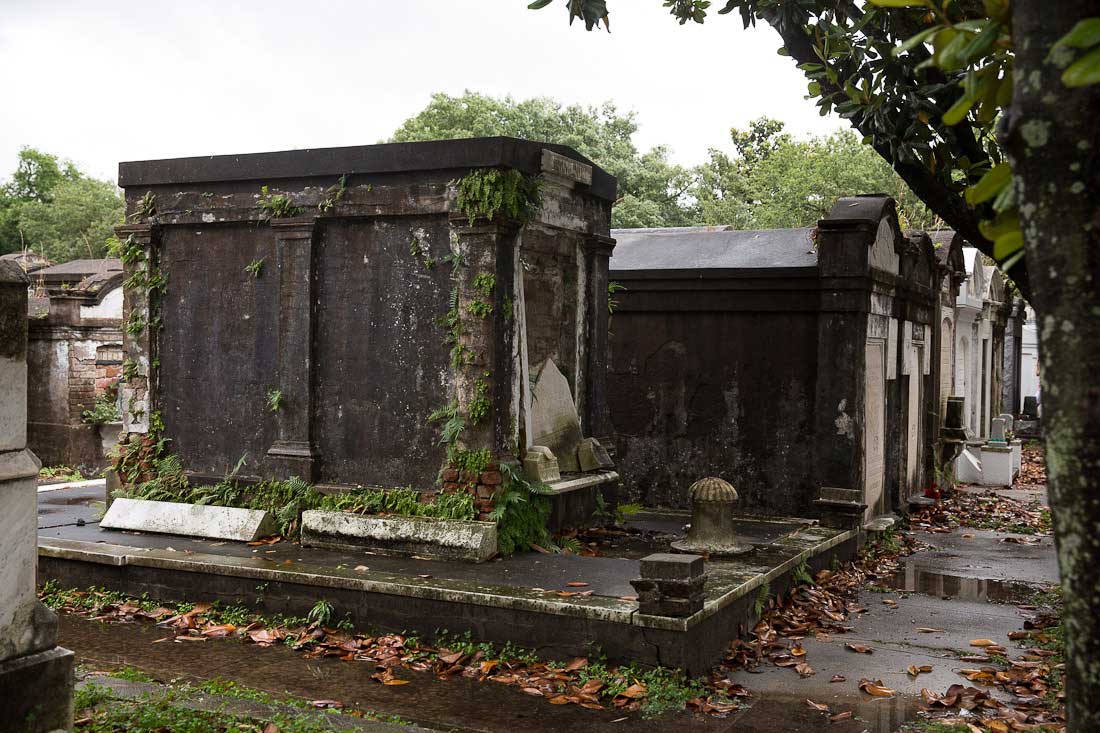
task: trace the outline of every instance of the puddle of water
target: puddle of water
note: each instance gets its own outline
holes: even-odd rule
[[[993,579],[974,578],[944,574],[912,562],[907,562],[905,566],[892,576],[886,583],[891,588],[928,595],[970,601],[1006,603],[1015,604],[1028,602],[1041,586],[1016,581]]]
[[[917,700],[900,696],[876,699],[864,698],[842,698],[838,700],[819,700],[815,701],[829,704],[833,712],[852,711],[852,718],[834,723],[830,723],[826,715],[810,708],[805,699],[792,696],[771,696],[765,695],[752,705],[750,709],[739,716],[734,729],[738,733],[818,732],[827,730],[832,733],[894,733],[906,721],[915,718],[919,705]]]
[[[67,615],[60,615],[60,643],[75,652],[79,663],[92,670],[126,665],[140,669],[163,681],[181,678],[196,680],[223,678],[277,695],[284,694],[308,700],[333,699],[379,713],[397,715],[423,726],[443,730],[466,730],[494,732],[533,731],[540,733],[575,731],[655,731],[660,733],[685,730],[716,731],[742,730],[732,717],[724,720],[682,713],[668,714],[647,721],[637,713],[626,715],[616,710],[592,711],[573,705],[558,706],[520,692],[517,687],[456,677],[442,682],[430,674],[399,670],[397,676],[411,682],[401,686],[384,686],[369,678],[376,666],[369,662],[344,662],[337,659],[305,659],[300,653],[280,646],[262,648],[235,640],[214,640],[187,643],[153,642],[172,635],[170,631],[137,624],[107,624]]]

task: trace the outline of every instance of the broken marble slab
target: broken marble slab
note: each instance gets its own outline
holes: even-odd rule
[[[248,542],[277,533],[278,527],[268,511],[239,508],[122,498],[116,498],[99,523],[102,529],[126,530]]]
[[[582,437],[580,421],[569,383],[552,359],[547,358],[537,370],[535,383],[532,393],[532,439],[528,445],[548,447],[557,459],[561,472],[576,472],[581,470],[577,457],[577,449]]]
[[[339,511],[309,510],[302,513],[302,546],[349,550],[360,549],[386,555],[410,556],[482,562],[497,554],[497,527],[495,522],[444,519],[427,517],[362,515]]]
[[[596,438],[589,437],[581,441],[578,447],[578,461],[580,470],[585,472],[599,470],[609,470],[615,466],[607,451]]]

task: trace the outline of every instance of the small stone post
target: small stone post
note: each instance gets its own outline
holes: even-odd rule
[[[688,617],[702,610],[704,603],[704,588],[706,579],[703,556],[697,555],[662,553],[656,553],[643,558],[640,564],[641,578],[630,581],[639,596],[639,612],[643,614],[676,617]]]
[[[27,278],[17,263],[0,261],[0,731],[37,733],[72,727],[73,653],[57,646],[57,616],[38,601],[35,590],[37,561],[37,475],[41,464],[26,447],[27,391]]]

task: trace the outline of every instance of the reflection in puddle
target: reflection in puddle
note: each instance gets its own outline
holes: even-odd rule
[[[1008,580],[975,578],[942,574],[923,566],[909,562],[885,583],[895,589],[930,595],[970,601],[1012,603],[1026,603],[1043,586]]]
[[[904,697],[825,700],[833,712],[852,711],[853,717],[847,720],[830,723],[826,715],[809,708],[804,699],[787,696],[765,696],[737,719],[734,730],[740,733],[771,733],[827,730],[833,733],[893,733],[906,721],[914,718],[919,708],[918,700]]]
[[[384,686],[370,678],[376,666],[369,662],[347,662],[332,658],[309,659],[283,646],[264,648],[230,639],[211,639],[201,643],[152,643],[173,634],[164,629],[134,624],[105,624],[61,613],[60,618],[60,644],[75,651],[79,663],[90,672],[130,665],[156,677],[159,681],[222,678],[277,695],[287,694],[304,700],[337,699],[346,705],[396,715],[425,727],[445,731],[470,730],[498,733],[521,731],[548,733],[581,731],[596,733],[705,731],[741,730],[732,719],[715,719],[684,713],[666,714],[647,720],[637,713],[625,714],[612,708],[594,712],[575,705],[551,705],[544,699],[524,694],[512,686],[457,677],[443,682],[431,674],[400,670],[396,676],[409,682],[399,686]],[[786,730],[783,726],[772,726],[771,732]],[[847,729],[833,729],[840,733],[848,733]]]

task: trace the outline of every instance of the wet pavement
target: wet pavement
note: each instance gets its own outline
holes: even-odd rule
[[[331,699],[380,714],[397,715],[420,726],[440,730],[489,731],[621,731],[627,728],[645,731],[674,731],[689,726],[700,731],[732,731],[733,719],[719,720],[682,713],[645,721],[638,713],[626,714],[616,710],[592,711],[574,705],[556,706],[523,693],[511,686],[456,677],[442,682],[431,674],[399,669],[398,676],[411,682],[401,686],[384,686],[370,678],[376,667],[368,662],[345,662],[334,658],[306,659],[298,652],[278,646],[264,648],[230,639],[186,643],[156,640],[173,636],[171,631],[133,624],[114,625],[63,615],[60,630],[61,644],[77,652],[77,662],[92,671],[127,665],[142,670],[161,681],[193,681],[216,678],[231,679],[244,686],[308,700]]]
[[[860,591],[857,602],[868,609],[852,620],[853,633],[802,641],[815,675],[803,678],[792,670],[763,665],[756,671],[738,671],[730,677],[755,693],[744,709],[724,720],[676,712],[645,721],[640,715],[551,705],[509,686],[460,678],[441,681],[426,673],[400,672],[411,684],[387,688],[370,679],[373,664],[329,659],[309,660],[284,647],[261,648],[231,640],[184,643],[156,642],[173,634],[149,626],[104,624],[73,617],[62,617],[61,644],[73,649],[85,667],[130,665],[163,679],[220,677],[270,692],[308,699],[332,698],[379,713],[394,714],[431,729],[489,731],[644,730],[786,731],[891,732],[918,713],[921,688],[942,692],[965,679],[957,673],[966,665],[958,656],[979,653],[969,642],[984,637],[1010,646],[1005,635],[1022,627],[1024,613],[1013,604],[1027,603],[1037,590],[1057,583],[1058,573],[1052,538],[1043,536],[1031,545],[1004,541],[1014,537],[1029,544],[1033,538],[983,530],[958,529],[951,533],[915,533],[930,548],[906,558],[887,588]],[[98,537],[93,509],[70,495],[51,504],[41,517],[47,537],[50,523],[85,518],[86,526],[67,525],[66,532],[79,531]],[[569,579],[580,558],[531,555],[515,571]],[[214,543],[197,540],[128,536],[127,540],[202,552]],[[892,698],[876,699],[858,690],[858,683],[865,676],[899,692]],[[853,718],[833,724],[806,704],[807,700],[829,705],[832,712],[852,711]],[[331,553],[339,563],[363,563],[363,556]],[[846,648],[848,642],[872,647],[872,654],[859,654]],[[232,551],[244,554],[269,553],[270,548],[237,548]],[[648,529],[656,531],[679,520],[671,515]],[[911,665],[933,669],[914,678],[906,670]],[[635,563],[623,558],[584,558],[609,563]],[[301,551],[294,545],[282,545],[273,554]],[[395,558],[369,557],[372,568]],[[477,573],[502,563],[463,568]],[[761,533],[777,530],[774,526],[761,526]],[[832,682],[834,675],[844,675],[845,681]]]
[[[596,596],[615,598],[635,596],[630,580],[640,575],[638,559],[656,551],[666,551],[670,541],[682,536],[689,514],[673,512],[644,512],[628,523],[645,533],[628,540],[614,538],[621,548],[601,548],[601,557],[529,552],[481,564],[378,555],[363,551],[321,550],[283,541],[271,546],[251,547],[244,543],[101,529],[98,524],[106,506],[103,486],[75,488],[39,494],[39,537],[118,545],[142,549],[170,550],[186,554],[208,553],[231,558],[261,558],[274,564],[305,563],[316,567],[357,568],[378,572],[524,588],[565,589],[568,582],[584,581]],[[754,558],[766,563],[773,559],[767,547],[800,529],[801,523],[744,517],[737,520],[737,530],[743,539],[762,548]]]
[[[768,691],[748,701],[746,708],[724,719],[686,713],[668,713],[648,720],[638,713],[625,714],[616,710],[593,711],[573,705],[557,706],[523,693],[512,686],[457,677],[442,681],[429,674],[400,669],[398,676],[411,682],[400,686],[384,686],[369,678],[376,668],[370,662],[346,662],[331,658],[311,660],[280,645],[264,648],[231,639],[213,639],[203,642],[157,642],[174,637],[172,632],[149,625],[103,623],[64,614],[60,628],[61,644],[75,651],[78,663],[90,672],[106,672],[124,666],[138,668],[162,682],[231,679],[244,686],[307,700],[336,699],[346,705],[386,715],[397,715],[421,727],[444,731],[532,732],[579,731],[755,731],[819,731],[825,727],[836,733],[889,733],[916,711],[913,699],[872,700],[865,695],[830,695],[826,701],[838,710],[853,710],[857,717],[829,725],[822,713],[807,708],[802,692]]]

